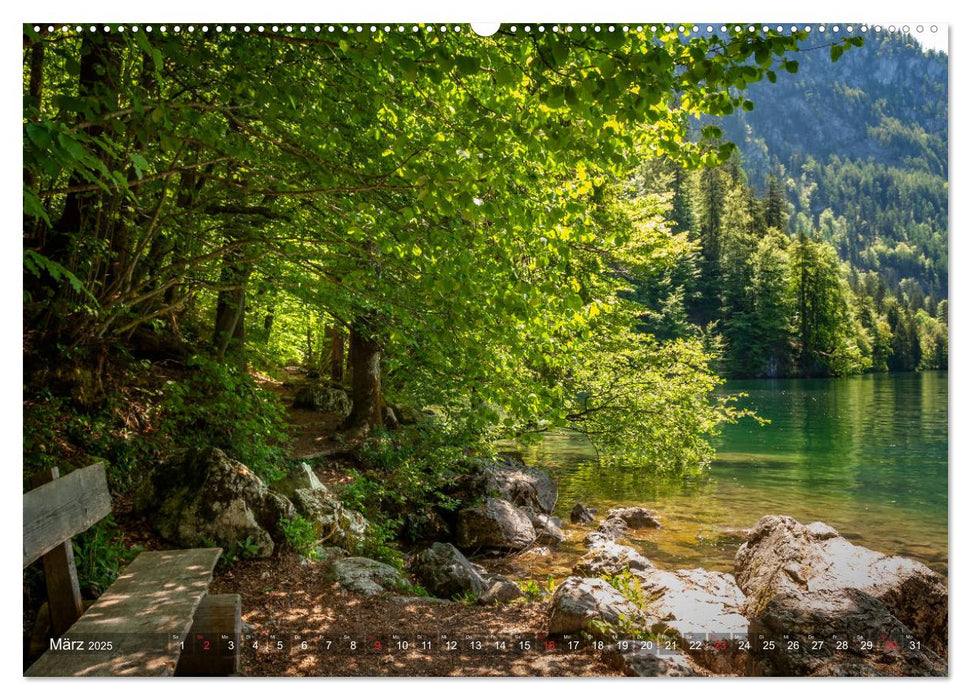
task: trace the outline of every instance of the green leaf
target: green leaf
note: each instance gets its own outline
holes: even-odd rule
[[[149,165],[146,159],[140,153],[133,153],[129,155],[135,170],[138,178],[142,178],[144,172],[149,170]]]

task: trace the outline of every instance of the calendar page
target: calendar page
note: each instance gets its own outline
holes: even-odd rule
[[[948,675],[949,27],[943,22],[689,22],[691,11],[641,7],[623,21],[469,23],[373,21],[286,21],[137,22],[27,22],[22,27],[23,569],[23,672],[25,676],[462,677],[939,677]]]

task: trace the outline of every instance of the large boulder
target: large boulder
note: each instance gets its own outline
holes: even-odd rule
[[[301,387],[297,392],[294,399],[294,407],[303,409],[340,414],[343,418],[351,413],[352,403],[345,390],[333,386],[312,384]]]
[[[464,509],[458,513],[456,532],[456,545],[466,551],[485,549],[510,550],[521,550],[531,545],[536,540],[536,533],[527,515],[507,501],[495,498],[489,498],[483,503],[473,507]]]
[[[270,490],[255,473],[217,448],[185,450],[156,468],[136,491],[135,506],[163,538],[177,545],[190,548],[216,545],[231,552],[244,543],[248,552],[257,557],[269,557],[282,536],[279,525],[281,519],[293,517],[296,512],[292,503],[285,497]]]
[[[575,565],[572,571],[574,575],[585,577],[598,577],[608,575],[617,575],[627,571],[645,571],[653,568],[652,563],[633,548],[606,539],[602,539],[594,543],[588,551]]]
[[[730,574],[699,569],[670,571],[651,568],[630,572],[639,582],[645,610],[650,617],[656,620],[652,631],[659,634],[673,635],[679,640],[681,648],[685,650],[700,664],[714,671],[726,673],[739,670],[745,661],[737,646],[726,643],[723,649],[716,649],[710,641],[727,639],[748,634],[749,623],[742,613],[745,597]],[[703,644],[691,644],[703,640]]]
[[[358,512],[345,508],[339,499],[324,485],[319,481],[309,465],[302,463],[288,473],[285,477],[274,484],[273,488],[292,502],[297,512],[312,524],[321,543],[344,548],[353,552],[368,536],[369,522]]]
[[[623,651],[617,644],[604,653],[604,660],[610,667],[623,673],[627,676],[640,677],[690,677],[699,675],[690,664],[687,658],[681,654],[676,652],[659,650],[658,646],[635,641],[627,643],[628,649]]]
[[[359,512],[348,509],[327,489],[320,490],[298,489],[292,494],[292,502],[298,512],[312,524],[321,543],[344,548],[350,551],[356,550],[368,538],[369,522]]]
[[[549,634],[571,634],[583,631],[600,638],[624,635],[634,630],[646,630],[650,625],[641,610],[607,582],[599,578],[568,577],[554,592],[549,609]]]
[[[416,555],[412,561],[410,569],[413,574],[432,595],[442,598],[453,598],[468,594],[480,596],[488,590],[487,582],[466,558],[451,544],[437,542]]]
[[[610,509],[606,515],[606,519],[617,518],[623,521],[629,529],[655,529],[663,527],[654,512],[642,507],[621,507]]]
[[[501,455],[494,460],[479,460],[469,480],[470,489],[472,497],[496,497],[508,501],[521,508],[532,512],[549,514],[553,511],[558,497],[557,486],[551,477],[544,471],[526,466],[519,458],[508,455]]]
[[[752,620],[749,632],[753,672],[762,675],[798,676],[946,676],[946,663],[935,653],[926,647],[876,598],[855,588],[824,591],[785,591],[771,597]]]
[[[409,582],[398,570],[391,566],[371,559],[360,557],[335,558],[331,567],[331,577],[345,590],[370,596],[407,589]]]
[[[411,406],[401,404],[392,407],[401,425],[413,425],[425,421],[428,417],[419,410]]]
[[[928,646],[943,655],[947,655],[948,595],[944,579],[924,565],[910,559],[889,556],[850,543],[833,528],[818,522],[804,525],[789,516],[765,516],[752,528],[746,541],[738,550],[735,559],[735,573],[738,584],[747,597],[746,614],[757,616],[774,596],[784,593],[813,593],[855,588],[876,598]]]
[[[298,489],[321,490],[326,490],[326,488],[319,480],[312,468],[307,462],[302,462],[291,468],[282,478],[272,483],[272,489],[288,497]]]

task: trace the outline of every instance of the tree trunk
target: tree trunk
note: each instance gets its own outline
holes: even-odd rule
[[[344,382],[344,336],[339,327],[335,325],[331,329],[330,375],[332,381],[339,384]]]
[[[234,249],[226,253],[220,279],[220,286],[224,288],[218,292],[216,315],[212,342],[216,350],[216,356],[222,360],[229,354],[243,359],[245,289],[252,267],[252,263],[240,263],[240,252]]]
[[[358,318],[352,326],[350,334],[350,357],[352,410],[344,425],[344,429],[362,429],[366,431],[381,426],[383,402],[381,392],[381,349],[366,319]]]

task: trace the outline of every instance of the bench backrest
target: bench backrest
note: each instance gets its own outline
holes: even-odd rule
[[[111,499],[107,484],[104,463],[99,463],[76,470],[61,478],[56,478],[24,494],[23,499],[23,564],[24,568],[72,537],[86,530],[111,512]]]

